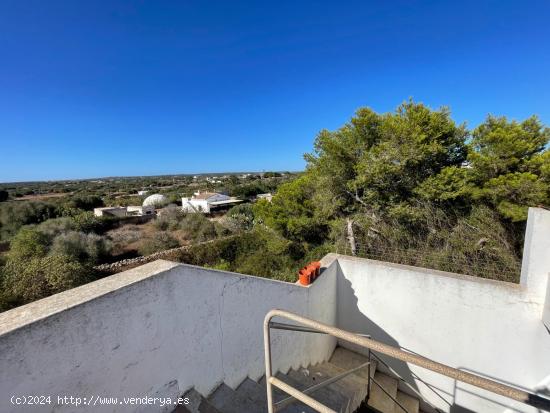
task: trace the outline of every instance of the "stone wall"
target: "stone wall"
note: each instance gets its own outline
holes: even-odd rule
[[[180,256],[182,252],[188,252],[193,248],[224,241],[237,238],[241,235],[232,235],[232,236],[220,238],[190,245],[183,246],[161,251],[145,256],[141,256],[133,258],[130,258],[111,263],[102,264],[94,267],[94,269],[102,273],[111,274],[136,267],[159,259],[176,260]]]

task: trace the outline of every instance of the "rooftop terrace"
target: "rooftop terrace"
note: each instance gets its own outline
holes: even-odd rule
[[[176,399],[192,391],[205,397],[216,394],[221,384],[234,390],[247,380],[260,381],[265,373],[264,344],[262,329],[264,317],[272,308],[280,308],[343,330],[370,335],[374,340],[413,352],[461,370],[475,373],[534,392],[544,393],[550,389],[550,289],[548,281],[550,265],[550,212],[534,208],[529,213],[520,285],[336,254],[323,257],[321,275],[310,287],[159,260],[0,314],[0,412],[27,411],[26,406],[12,404],[13,396],[51,395],[52,404],[35,406],[32,411],[62,412],[83,411],[171,411],[175,406],[118,404],[105,407],[63,404],[57,396],[89,397],[151,397]],[[386,360],[390,368],[404,378],[408,386],[401,382],[396,390],[410,395],[410,386],[420,395],[419,409],[423,411],[469,412],[538,411],[531,407],[457,381],[409,363]],[[364,349],[326,335],[276,330],[271,334],[272,372],[288,373],[333,360],[337,346],[365,355]],[[266,405],[259,402],[257,411],[266,411]]]

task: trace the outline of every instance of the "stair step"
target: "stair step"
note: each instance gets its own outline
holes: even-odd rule
[[[184,406],[186,405],[179,405],[171,412],[174,413],[192,413]]]
[[[263,386],[247,377],[237,388],[236,391],[237,393],[250,399],[258,404],[258,406],[264,406],[267,411],[267,404],[266,406],[267,398],[265,382]]]
[[[258,407],[258,412],[267,412],[267,392],[264,377],[259,383],[247,378],[236,390],[236,392],[249,398],[255,402]],[[280,411],[286,413],[314,413],[314,410],[300,402],[297,401]],[[279,401],[290,396],[273,386],[274,400]],[[287,377],[283,377],[284,375],[280,374],[276,376],[294,387],[298,388],[299,383],[293,382]]]
[[[368,362],[368,358],[362,355],[346,349],[342,347],[337,347],[333,353],[329,362],[345,370],[351,369]],[[365,379],[368,379],[368,375],[369,369],[365,368],[357,371],[353,374],[360,376]],[[377,362],[374,360],[371,361],[370,372],[372,378],[376,370]]]
[[[262,407],[251,399],[233,390],[225,384],[221,384],[207,399],[208,402],[222,413],[255,413],[262,411]]]
[[[351,412],[355,411],[366,398],[368,391],[368,381],[354,373],[342,378],[327,387],[342,394],[349,398],[350,402],[347,410]],[[347,371],[329,362],[314,366],[310,369],[316,374],[318,372],[326,375],[325,379],[337,376]]]
[[[196,390],[192,389],[185,393],[183,397],[189,399],[189,405],[179,405],[174,411],[174,413],[221,413],[213,406],[199,393]]]
[[[361,403],[366,400],[368,385],[368,367],[363,368],[327,386],[310,393],[309,396],[340,413],[351,413],[355,411],[374,411],[380,413],[404,413],[392,398],[396,400],[410,413],[422,413],[419,408],[419,400],[398,390],[398,379],[376,370],[376,363],[373,361],[370,367],[371,375],[391,396],[387,395],[379,386],[371,382],[371,390],[367,406]],[[174,413],[250,413],[267,412],[267,401],[265,376],[258,382],[247,378],[234,390],[222,383],[207,399],[192,388],[183,397],[189,398],[189,404],[175,407]],[[301,391],[345,372],[367,362],[367,357],[337,346],[329,362],[290,371],[286,374],[278,373],[275,377]],[[283,413],[315,413],[313,409],[296,400],[279,412]],[[273,394],[275,403],[290,396],[273,385]]]
[[[282,410],[279,411],[282,413],[316,413],[316,411],[310,407],[296,400],[291,404]],[[278,379],[286,383],[299,390],[303,390],[305,388],[304,384],[299,381],[297,381],[287,375],[281,373],[277,373],[276,376]],[[274,399],[274,403],[289,397],[289,395],[283,391],[272,385]],[[258,384],[263,388],[265,393],[267,391],[266,389],[265,376],[263,376]]]
[[[396,400],[406,409],[407,413],[419,413],[419,400],[403,392],[399,391],[397,393]],[[404,413],[400,407],[396,405],[395,408],[395,413]]]
[[[378,411],[384,413],[394,413],[397,406],[393,400],[375,383],[371,382],[371,391],[368,402],[368,405]],[[395,399],[397,396],[398,380],[381,372],[375,372],[374,379]]]
[[[342,412],[352,412],[359,405],[358,401],[359,384],[349,377],[345,378],[313,392],[309,395],[334,410]],[[292,370],[288,373],[288,376],[303,383],[306,388],[324,381],[342,372],[338,367],[328,363],[324,363],[314,366],[310,366],[306,369]],[[365,383],[365,390],[364,394],[366,395],[366,388],[367,384]]]

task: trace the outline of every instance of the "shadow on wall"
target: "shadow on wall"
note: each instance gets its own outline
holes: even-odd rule
[[[414,353],[413,349],[407,349],[400,346],[399,342],[378,325],[361,312],[358,303],[359,301],[352,284],[347,278],[340,276],[338,283],[338,301],[339,305],[345,305],[345,312],[338,309],[338,327],[342,329],[361,334],[368,334],[375,340]],[[443,410],[453,413],[473,413],[473,411],[454,403],[455,396],[425,381],[420,378],[410,370],[407,363],[375,352],[372,352],[375,354],[394,370],[409,384],[417,391],[419,391],[416,380],[422,381],[441,401],[447,407]],[[340,340],[339,345],[364,355],[368,357],[368,349]],[[392,376],[394,375],[378,361],[377,369]],[[419,397],[412,392],[401,383],[398,388],[414,397]],[[432,411],[428,404],[421,400],[421,410]]]
[[[356,294],[350,281],[341,276],[338,285],[338,303],[343,303],[346,307],[345,316],[342,311],[338,311],[338,327],[353,332],[361,334],[368,334],[375,340],[395,347],[400,348],[399,342],[360,311]],[[412,373],[406,363],[395,359],[392,359],[379,353],[374,353],[398,372],[401,377],[418,390]],[[340,345],[367,356],[369,351],[367,349],[348,342],[339,342]]]

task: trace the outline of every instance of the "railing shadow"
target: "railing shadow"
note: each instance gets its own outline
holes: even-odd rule
[[[338,298],[337,303],[344,303],[345,307],[338,309],[338,327],[342,329],[364,334],[369,334],[373,339],[392,346],[403,349],[412,353],[414,352],[402,347],[396,339],[363,313],[359,307],[359,300],[351,282],[344,277],[339,277],[337,288]],[[422,382],[444,402],[448,407],[452,406],[452,402],[450,402],[436,390],[436,387],[424,381],[420,377],[410,370],[408,364],[399,360],[389,358],[373,352],[378,359],[382,359],[382,364],[386,364],[386,366],[382,366],[381,371],[388,370],[387,366],[391,367],[412,389],[408,391],[403,388],[406,393],[410,393],[413,397],[417,397],[416,393],[421,393],[417,384],[417,380]],[[364,348],[345,341],[339,341],[339,345],[368,357],[368,351]],[[429,406],[431,410],[435,410],[435,406],[423,399],[420,404],[424,403],[424,410]],[[447,397],[451,396],[447,392]],[[389,370],[389,374],[393,374]]]
[[[391,335],[366,315],[361,309],[358,296],[351,281],[341,275],[338,281],[337,291],[338,297],[337,301],[342,307],[338,308],[338,328],[346,330],[370,335],[373,339],[419,356],[425,356],[400,345],[397,339]],[[407,363],[396,359],[376,354],[398,373],[401,378],[413,388],[414,393],[420,392],[419,384],[424,384],[421,394],[426,395],[421,402],[425,404],[424,409],[429,408],[448,411],[452,413],[469,413],[474,411],[457,403],[457,381],[449,382],[449,391],[446,391],[435,385],[426,381],[410,369]],[[460,388],[460,390],[474,395],[480,399],[498,405],[499,409],[509,409],[509,411],[519,412],[524,411],[515,409],[510,403],[502,402]],[[475,371],[470,372],[530,393],[532,391],[480,373]],[[365,349],[350,343],[339,341],[340,345],[367,356]],[[429,398],[430,402],[426,400],[428,395],[427,389],[435,395]],[[404,390],[411,395],[417,397],[413,394]],[[450,386],[453,386],[450,394]],[[465,371],[469,369],[460,368]]]
[[[460,391],[484,400],[491,403],[496,405],[508,411],[517,413],[521,413],[522,411],[514,408],[497,400],[481,395],[480,394],[459,386],[459,382],[456,380],[454,380],[453,391],[453,398],[455,401],[457,397],[457,393],[460,389]],[[465,367],[457,367],[457,370],[465,371],[471,373],[487,378],[518,389],[528,392],[532,392],[532,390],[527,388],[505,380],[487,374],[476,370]],[[458,413],[462,413],[462,410],[457,410]],[[542,412],[541,410],[537,410],[538,412]],[[455,413],[452,410],[451,413]],[[466,413],[469,411],[465,410]]]

